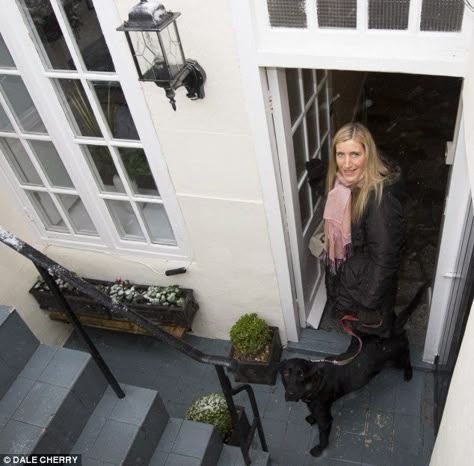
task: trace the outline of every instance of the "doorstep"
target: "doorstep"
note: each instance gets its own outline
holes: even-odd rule
[[[327,356],[340,354],[344,352],[349,345],[351,338],[349,335],[336,332],[310,328],[302,329],[299,342],[288,342],[287,349],[289,353],[295,353],[304,354],[316,358]],[[412,366],[417,369],[425,371],[434,371],[434,365],[424,362],[422,359],[423,348],[411,344],[410,349]]]

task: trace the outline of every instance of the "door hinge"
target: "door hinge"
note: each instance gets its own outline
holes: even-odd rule
[[[272,94],[270,90],[267,91],[266,100],[266,109],[267,113],[273,114],[274,110],[273,103],[273,99]]]
[[[452,272],[448,272],[442,275],[443,278],[448,278],[452,279],[461,278],[461,275],[458,273]]]

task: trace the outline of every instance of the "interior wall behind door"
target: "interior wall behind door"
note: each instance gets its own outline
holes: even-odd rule
[[[363,103],[363,90],[365,81],[367,76],[367,72],[348,71],[332,70],[332,90],[333,102],[332,106],[333,120],[333,127],[335,132],[345,124],[351,122]]]

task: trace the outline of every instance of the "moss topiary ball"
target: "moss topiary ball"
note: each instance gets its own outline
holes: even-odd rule
[[[223,437],[232,430],[232,422],[230,413],[223,395],[212,393],[214,394],[205,395],[194,401],[187,411],[185,417],[186,420],[196,421],[206,423],[213,425],[216,429]]]
[[[240,359],[254,359],[265,351],[266,347],[272,341],[272,331],[266,322],[262,319],[258,317],[256,313],[244,314],[232,327],[230,331],[230,339],[234,348],[234,352]]]

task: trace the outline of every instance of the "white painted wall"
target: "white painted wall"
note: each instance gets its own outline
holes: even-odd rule
[[[0,300],[1,304],[14,306],[25,321],[41,342],[52,344],[62,344],[70,332],[69,327],[50,320],[46,313],[40,310],[35,300],[28,292],[39,274],[31,262],[0,242]],[[26,241],[35,246],[36,234],[29,224],[28,219],[15,194],[7,186],[4,176],[0,171],[0,225],[4,228],[15,233]]]
[[[466,328],[461,348],[455,368],[439,432],[436,441],[430,464],[432,466],[444,466],[448,465],[467,466],[472,464],[474,455],[474,444],[472,440],[474,436],[474,399],[472,395],[472,388],[474,384],[474,360],[472,356],[474,352],[474,307],[473,305]],[[471,191],[474,192],[474,62],[474,35],[473,37],[469,63],[463,89],[463,101],[466,135],[467,160]]]
[[[173,111],[163,91],[151,83],[142,84],[150,111],[189,235],[193,252],[187,274],[167,278],[163,271],[183,264],[152,258],[121,256],[50,246],[46,252],[51,258],[83,276],[102,279],[127,278],[136,283],[165,285],[174,283],[194,289],[200,307],[193,326],[195,334],[211,337],[228,338],[229,327],[245,312],[256,312],[271,324],[280,327],[282,339],[286,339],[257,166],[255,150],[248,122],[229,4],[220,0],[209,0],[203,4],[194,0],[170,0],[164,4],[170,10],[182,12],[178,24],[187,57],[198,60],[207,73],[206,98],[195,102],[186,98],[184,88],[177,92],[177,112]],[[36,238],[28,226],[27,217],[15,215],[19,208],[1,204],[0,211],[3,226],[30,241]],[[0,280],[0,298],[6,304],[24,303],[26,292],[36,276],[34,272],[22,275],[21,289],[12,289],[10,281]],[[18,269],[25,260],[0,247],[0,263]],[[43,340],[64,338],[63,334],[47,327],[45,323],[34,321]],[[117,0],[116,4],[123,20],[136,0]],[[28,308],[36,308],[28,297]],[[12,194],[7,193],[1,198],[10,199]]]

